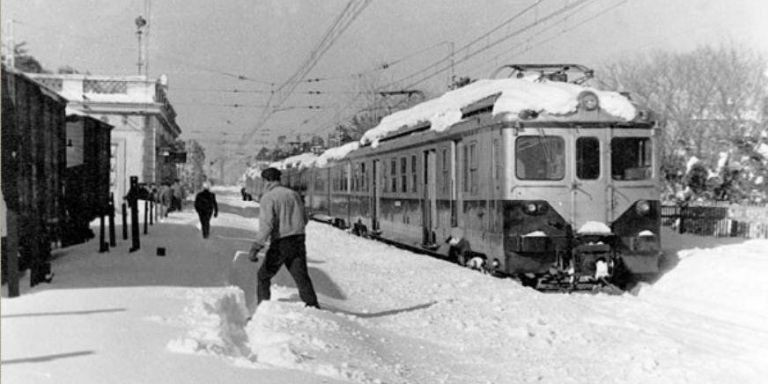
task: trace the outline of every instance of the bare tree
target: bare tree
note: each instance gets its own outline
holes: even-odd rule
[[[663,161],[667,179],[678,177],[685,157],[696,156],[711,167],[716,163],[721,152],[732,152],[746,141],[757,142],[763,128],[762,113],[765,108],[768,83],[765,58],[752,50],[730,43],[718,47],[704,46],[687,53],[675,53],[658,51],[648,55],[640,55],[607,65],[602,71],[598,71],[599,79],[610,88],[630,92],[634,100],[649,107],[659,115],[663,134]]]
[[[359,139],[364,132],[376,126],[386,116],[395,112],[406,109],[426,100],[427,96],[426,92],[420,89],[402,89],[389,87],[385,89],[379,83],[381,78],[369,76],[367,77],[361,77],[358,83],[358,94],[363,98],[362,107],[340,127],[351,139]]]

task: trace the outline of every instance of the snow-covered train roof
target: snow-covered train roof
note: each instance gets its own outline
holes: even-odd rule
[[[480,80],[458,89],[446,93],[439,97],[419,104],[411,108],[391,114],[383,118],[379,125],[367,131],[360,140],[362,145],[370,144],[375,147],[384,136],[405,126],[413,126],[429,122],[431,130],[442,132],[462,119],[462,109],[479,100],[498,94],[493,106],[492,114],[510,113],[514,116],[525,109],[553,115],[563,115],[577,111],[578,97],[584,91],[591,91],[598,97],[601,109],[607,113],[627,121],[635,118],[637,110],[627,97],[617,92],[603,91],[570,83],[549,81],[534,81],[523,79],[496,79],[494,80]]]
[[[311,152],[307,152],[301,154],[292,156],[276,162],[271,163],[269,166],[279,169],[298,168],[304,168],[313,166],[315,162],[318,158],[318,156]]]
[[[350,142],[337,147],[331,148],[327,150],[320,155],[315,163],[316,166],[321,167],[327,166],[328,162],[345,158],[349,153],[359,148],[360,144],[359,142]]]
[[[525,110],[530,110],[551,115],[564,115],[576,112],[579,104],[579,95],[585,91],[590,91],[598,97],[601,110],[621,120],[630,121],[636,117],[637,110],[627,97],[617,92],[605,91],[570,83],[549,81],[536,81],[529,79],[508,79],[479,80],[466,86],[446,93],[439,97],[384,117],[378,125],[365,133],[359,142],[351,142],[338,147],[328,149],[311,163],[305,163],[305,166],[325,167],[329,162],[342,159],[361,146],[370,145],[376,147],[380,139],[402,128],[428,123],[430,130],[442,132],[462,120],[462,110],[472,104],[495,95],[499,95],[493,103],[492,115],[510,113],[513,117]]]

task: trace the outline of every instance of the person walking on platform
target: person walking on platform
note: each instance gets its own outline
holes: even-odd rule
[[[172,193],[170,187],[167,183],[163,183],[160,188],[158,194],[159,192],[159,204],[158,206],[160,210],[160,218],[167,218],[170,207],[171,199],[171,195]]]
[[[171,207],[170,211],[182,211],[183,208],[182,203],[183,196],[182,195],[182,187],[180,182],[177,178],[171,187],[172,193]]]
[[[214,193],[210,192],[210,184],[207,182],[203,182],[203,190],[197,194],[195,198],[194,207],[198,214],[200,220],[203,238],[209,238],[210,226],[211,215],[216,218],[218,214],[218,207],[215,195]]]
[[[319,308],[317,297],[308,272],[305,241],[305,227],[307,223],[307,216],[302,198],[296,191],[280,185],[281,172],[275,168],[267,168],[260,175],[265,182],[263,195],[260,201],[260,217],[258,234],[250,250],[249,256],[252,261],[258,261],[259,251],[266,246],[267,241],[271,240],[263,262],[257,273],[257,305],[263,301],[270,299],[270,288],[271,280],[284,264],[295,282],[299,291],[299,296],[306,306]]]

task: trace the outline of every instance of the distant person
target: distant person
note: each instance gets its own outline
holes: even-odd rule
[[[245,201],[252,201],[253,199],[251,194],[247,192],[245,187],[242,187],[240,193],[241,191],[242,200]]]
[[[171,207],[170,211],[182,211],[182,187],[178,179],[171,185],[172,194]]]
[[[207,182],[203,182],[203,190],[197,194],[195,198],[194,207],[198,214],[201,225],[203,238],[206,239],[209,237],[210,229],[210,223],[211,215],[216,218],[218,214],[218,208],[216,198],[214,193],[210,192],[210,184]]]
[[[167,218],[172,198],[172,192],[170,187],[167,183],[163,183],[160,188],[159,193],[159,201],[160,217]]]
[[[301,300],[309,307],[319,308],[315,291],[308,272],[305,241],[305,229],[307,218],[303,201],[299,194],[293,190],[280,185],[281,172],[275,168],[267,168],[260,174],[265,183],[263,196],[260,201],[260,212],[259,231],[250,251],[250,257],[253,262],[258,260],[257,255],[267,242],[271,240],[263,262],[258,272],[257,299],[257,307],[260,302],[270,299],[270,288],[271,280],[283,265],[286,266],[297,286]]]

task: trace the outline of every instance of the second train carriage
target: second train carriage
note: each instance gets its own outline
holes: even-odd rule
[[[636,107],[622,94],[592,90],[575,84],[543,80],[502,79],[482,81],[395,115],[381,124],[391,126],[366,142],[348,144],[308,168],[298,166],[285,170],[284,183],[301,190],[311,211],[319,218],[400,244],[427,249],[463,263],[471,257],[483,257],[488,268],[498,273],[528,277],[539,287],[590,285],[616,279],[621,275],[639,276],[657,273],[660,256],[660,213],[658,171],[658,130],[650,112]],[[548,79],[563,80],[562,72]]]

